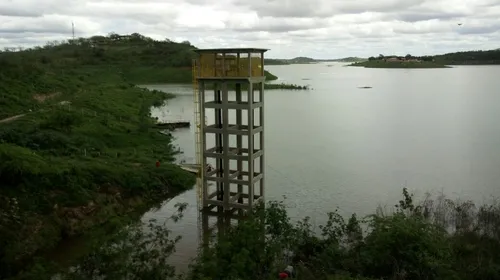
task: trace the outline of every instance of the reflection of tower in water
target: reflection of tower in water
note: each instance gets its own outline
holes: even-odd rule
[[[193,79],[195,110],[196,140],[196,154],[199,178],[197,185],[200,229],[208,234],[199,234],[208,237],[211,231],[211,220],[215,220],[215,226],[221,234],[221,229],[242,218],[245,211],[251,210],[259,201],[264,201],[264,84],[265,80],[264,63],[264,49],[244,48],[246,49],[197,49],[198,56],[193,65]],[[207,116],[212,115],[211,121],[205,122]]]
[[[227,228],[232,225],[234,226],[239,222],[245,219],[246,211],[241,210],[237,210],[232,212],[224,211],[217,210],[217,206],[213,209],[205,209],[201,210],[201,232],[200,245],[208,246],[211,243],[212,239],[217,237],[224,233]]]

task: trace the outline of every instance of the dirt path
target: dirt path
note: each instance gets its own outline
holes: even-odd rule
[[[0,123],[5,123],[15,120],[24,116],[26,114],[21,114],[14,116],[10,117],[0,120]]]

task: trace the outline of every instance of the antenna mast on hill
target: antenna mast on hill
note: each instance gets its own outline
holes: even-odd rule
[[[72,36],[73,42],[75,39],[75,33],[74,26],[74,22],[72,22]]]

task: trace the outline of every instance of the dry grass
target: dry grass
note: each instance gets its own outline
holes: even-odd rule
[[[61,94],[60,92],[53,92],[55,93],[45,94],[37,94],[33,95],[33,98],[39,102],[42,103],[49,99],[55,98]]]

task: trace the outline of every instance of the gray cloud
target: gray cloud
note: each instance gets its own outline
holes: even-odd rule
[[[4,16],[21,17],[38,17],[43,16],[43,12],[34,11],[30,11],[16,7],[9,6],[11,7],[4,6],[0,6],[0,16]]]
[[[65,21],[64,18],[56,17],[47,17],[43,17],[29,18],[22,17],[18,18],[14,17],[0,17],[0,33],[10,33],[19,34],[27,32],[36,33],[46,33],[63,34],[71,31],[71,21]]]
[[[113,32],[122,34],[136,32],[158,39],[188,40],[198,47],[270,47],[269,56],[290,57],[305,55],[320,57],[367,56],[383,53],[418,54],[447,52],[459,49],[479,49],[498,48],[500,44],[500,0],[335,0],[256,0],[252,1],[238,0],[67,0],[2,0],[0,4],[0,48],[8,46],[32,46],[54,40],[62,40],[71,38],[71,21],[75,23],[77,36],[103,35]]]
[[[493,33],[498,32],[500,31],[500,22],[496,24],[481,26],[469,26],[465,25],[458,29],[457,28],[457,33],[464,35],[475,34],[489,34]]]
[[[415,12],[401,12],[403,13],[398,13],[394,15],[394,18],[402,21],[409,22],[414,22],[432,20],[434,19],[443,20],[457,19],[466,16],[466,14],[464,13],[449,13],[427,12],[421,13]]]
[[[305,30],[318,29],[326,26],[324,21],[319,19],[290,18],[281,18],[277,19],[269,17],[265,17],[260,19],[255,23],[246,25],[242,25],[238,22],[230,21],[227,22],[227,27],[232,29],[235,31],[242,31],[246,32],[259,31],[264,31],[274,33],[297,31],[301,30]]]
[[[339,7],[339,11],[345,13],[351,13],[353,14],[365,12],[387,12],[408,9],[422,4],[426,0],[387,0],[373,1],[367,0],[355,1],[343,0],[343,5]]]
[[[44,15],[57,14],[60,12],[66,13],[76,8],[82,4],[77,0],[69,0],[65,1],[57,0],[45,0],[41,1],[31,0],[2,0],[0,3],[0,16],[7,16],[30,17],[39,17]]]
[[[500,0],[480,0],[479,3],[480,6],[491,7],[496,6],[500,6]]]
[[[234,4],[244,9],[248,9],[256,12],[259,16],[264,17],[272,16],[274,17],[297,18],[318,17],[316,16],[324,17],[330,15],[328,10],[322,9],[318,9],[318,5],[321,0],[297,0],[293,1],[263,0],[250,1],[240,0],[235,0]]]
[[[256,12],[261,16],[286,17],[329,17],[340,14],[356,14],[366,12],[387,12],[409,8],[416,6],[424,2],[426,0],[381,0],[377,1],[365,0],[337,0],[335,1],[327,0],[256,0],[251,2],[244,0],[234,0],[235,4]]]

